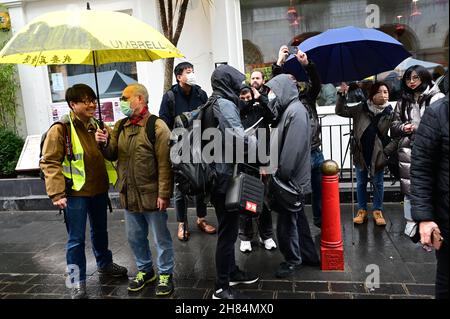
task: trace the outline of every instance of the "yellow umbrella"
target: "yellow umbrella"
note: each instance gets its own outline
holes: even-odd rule
[[[96,66],[100,64],[120,62],[152,61],[163,58],[182,57],[182,53],[166,38],[159,32],[145,23],[125,13],[104,11],[95,11],[88,10],[75,12],[61,11],[44,14],[34,19],[15,34],[8,42],[0,52],[0,63],[27,64],[37,66],[56,64],[85,64],[94,65],[94,72],[96,77]],[[97,95],[98,97],[98,86],[96,78]]]

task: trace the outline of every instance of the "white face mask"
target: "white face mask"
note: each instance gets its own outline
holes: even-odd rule
[[[188,73],[186,76],[187,82],[186,80],[186,84],[191,85],[189,86],[193,86],[197,84],[196,78],[194,73]]]
[[[268,98],[269,102],[270,102],[276,98],[276,96],[274,92],[272,91],[271,90],[268,94]]]

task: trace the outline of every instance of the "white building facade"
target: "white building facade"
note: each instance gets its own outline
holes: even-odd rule
[[[350,25],[377,28],[397,38],[417,58],[448,65],[448,39],[449,35],[448,0],[332,0],[303,1],[291,0],[190,0],[183,30],[178,45],[185,58],[175,60],[175,64],[186,60],[194,64],[198,83],[207,93],[211,95],[210,77],[217,63],[226,63],[248,74],[254,69],[264,70],[269,76],[271,64],[276,60],[279,46],[283,44],[291,45],[328,29]],[[19,64],[20,97],[21,135],[25,136],[43,133],[59,114],[55,114],[55,107],[64,105],[64,101],[55,99],[52,71],[51,67],[33,67]],[[37,16],[48,12],[62,10],[86,10],[86,0],[0,0],[8,9],[11,20],[13,33]],[[161,31],[158,4],[158,0],[90,0],[91,10],[123,11]],[[323,132],[324,154],[326,158],[342,159],[348,137],[337,139],[348,131],[339,125],[348,125],[348,120],[334,115],[334,106],[318,107],[325,128]],[[139,62],[131,66],[135,79],[147,87],[149,92],[149,108],[152,113],[158,114],[161,99],[163,94],[164,70],[163,59],[153,62]],[[59,87],[61,96],[67,87]],[[328,125],[337,125],[331,129]]]
[[[208,94],[212,93],[210,78],[216,64],[225,62],[244,72],[244,64],[240,23],[240,5],[239,0],[216,1],[212,4],[201,0],[191,0],[188,9],[182,34],[177,46],[186,57],[175,60],[175,64],[184,61],[188,61],[194,64],[196,74],[199,84]],[[64,104],[60,101],[55,102],[52,96],[52,90],[50,81],[49,68],[45,66],[35,67],[24,65],[18,65],[18,71],[20,86],[19,103],[24,110],[18,109],[18,117],[23,116],[22,125],[19,131],[23,136],[39,134],[47,130],[54,119],[52,112],[54,106]],[[70,0],[26,0],[20,1],[0,0],[0,4],[7,7],[11,19],[12,33],[24,26],[34,18],[48,12],[64,10],[86,10],[86,1]],[[122,11],[126,12],[143,21],[161,32],[158,6],[156,0],[93,0],[89,1],[92,10]],[[164,63],[162,59],[154,62],[136,62],[137,81],[148,87],[149,95],[149,108],[152,113],[158,114],[160,104],[163,93],[164,71]]]

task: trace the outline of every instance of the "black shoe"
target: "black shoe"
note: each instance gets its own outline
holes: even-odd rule
[[[86,284],[85,282],[81,282],[79,283],[74,285],[72,289],[71,290],[71,299],[88,299],[88,296],[86,290]]]
[[[316,267],[321,265],[321,262],[318,260],[314,261],[302,260],[302,261],[301,265],[305,266],[309,266]]]
[[[174,286],[171,274],[160,274],[159,277],[158,284],[156,288],[156,296],[166,296],[172,293],[174,289]]]
[[[289,264],[285,262],[282,262],[276,272],[275,275],[277,278],[285,278],[292,274],[295,271],[296,267],[295,265]]]
[[[238,291],[231,287],[229,287],[225,289],[219,289],[214,292],[212,296],[212,299],[249,299],[249,298]]]
[[[139,271],[135,278],[129,282],[128,289],[128,291],[136,292],[142,289],[147,284],[155,281],[157,277],[153,269],[151,271],[147,272],[145,272]]]
[[[126,276],[127,274],[127,268],[120,266],[114,263],[110,263],[109,265],[103,268],[98,268],[98,270],[99,274],[112,276],[115,277],[119,277]]]
[[[259,277],[253,274],[246,272],[237,269],[234,273],[230,274],[230,278],[229,285],[232,286],[239,284],[252,284],[258,281]]]

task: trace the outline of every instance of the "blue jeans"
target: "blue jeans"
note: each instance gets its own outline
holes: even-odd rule
[[[159,274],[172,274],[174,266],[174,253],[171,235],[168,229],[167,224],[168,215],[166,211],[138,212],[130,212],[125,209],[125,217],[127,238],[136,260],[136,264],[139,271],[148,272],[153,269],[153,264],[151,251],[149,246],[148,235],[150,226],[153,234],[154,242],[156,246],[157,254],[157,266]]]
[[[368,171],[356,167],[357,194],[358,208],[361,209],[367,210],[367,191],[368,175]],[[384,171],[382,170],[374,174],[372,179],[373,189],[373,210],[383,210],[384,184]]]
[[[322,174],[321,167],[324,161],[323,153],[320,149],[316,149],[311,151],[311,178],[312,196],[311,203],[312,201],[313,221],[315,225],[321,225],[321,217],[322,201],[321,203],[322,195]]]
[[[174,204],[177,217],[177,222],[185,222],[187,219],[187,210],[188,196],[181,193],[179,189],[175,186],[174,200]],[[204,218],[207,214],[207,206],[204,200],[204,196],[194,196],[197,216],[199,218]]]
[[[89,215],[90,229],[90,233],[93,252],[97,263],[97,267],[104,268],[112,262],[112,254],[108,247],[107,218],[107,203],[108,197],[106,193],[90,197],[68,197],[67,206],[65,213],[65,220],[68,233],[68,240],[66,246],[66,255],[67,265],[78,265],[80,273],[79,281],[86,281],[86,267],[85,244],[85,238],[87,218]]]

